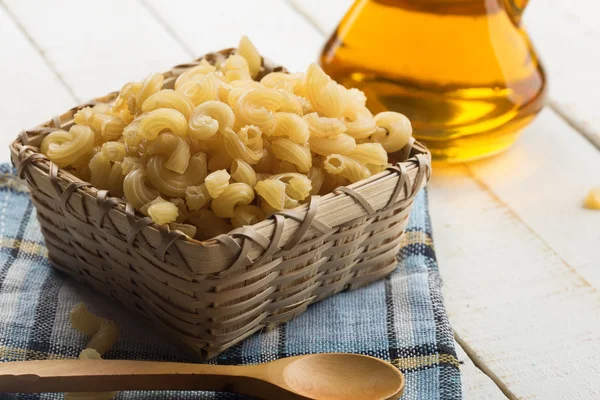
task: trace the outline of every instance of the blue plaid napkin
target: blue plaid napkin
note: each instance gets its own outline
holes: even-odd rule
[[[366,354],[390,361],[404,372],[406,379],[404,399],[462,399],[461,379],[453,341],[453,334],[444,309],[440,289],[441,283],[434,254],[426,194],[423,190],[416,199],[409,226],[398,256],[398,269],[386,279],[354,291],[344,292],[313,305],[301,316],[275,329],[256,334],[209,362],[220,364],[238,364],[263,362],[300,354],[323,352],[348,352]],[[73,329],[68,320],[69,311],[79,302],[84,301],[93,312],[115,321],[121,328],[121,340],[103,357],[111,359],[135,359],[192,362],[191,358],[161,335],[143,318],[132,315],[119,305],[95,293],[87,287],[70,280],[51,268],[38,223],[25,186],[14,175],[12,168],[0,164],[0,361],[38,360],[42,359],[75,358],[86,345],[89,338]],[[246,399],[231,393],[171,392],[121,392],[117,399]],[[63,394],[16,394],[0,393],[0,399],[61,399]]]

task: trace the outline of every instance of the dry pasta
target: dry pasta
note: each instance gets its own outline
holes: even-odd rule
[[[332,154],[325,159],[324,163],[324,167],[327,172],[331,174],[343,176],[351,182],[356,182],[368,177],[372,174],[367,167],[352,158],[336,154]]]
[[[220,196],[228,185],[229,185],[230,175],[226,170],[217,170],[207,176],[204,182],[209,193],[212,198],[216,198]]]
[[[255,78],[258,74],[260,70],[262,63],[262,58],[250,40],[246,36],[242,36],[238,48],[238,54],[242,56],[246,60],[251,78]]]
[[[257,178],[255,170],[249,164],[244,161],[240,159],[233,160],[230,170],[231,172],[231,177],[237,182],[241,182],[253,187],[257,184]]]
[[[213,199],[211,204],[211,208],[216,215],[223,218],[232,218],[234,215],[234,210],[237,205],[249,205],[254,199],[254,191],[252,187],[244,183],[237,182],[228,185],[219,196]]]
[[[299,73],[272,72],[263,76],[263,58],[246,36],[242,37],[238,48],[227,57],[214,57],[200,60],[196,66],[168,74],[168,80],[161,74],[152,74],[142,81],[125,84],[114,101],[86,107],[75,113],[73,126],[68,131],[56,129],[43,139],[40,149],[52,162],[114,196],[122,197],[140,212],[148,216],[157,224],[195,239],[208,239],[237,227],[257,223],[272,213],[304,204],[311,195],[325,194],[340,186],[366,178],[389,168],[388,153],[397,151],[407,145],[413,131],[405,115],[393,112],[383,112],[374,116],[368,109],[365,94],[357,89],[347,89],[333,80],[316,63]]]
[[[297,170],[305,173],[309,171],[312,165],[312,157],[310,149],[285,138],[280,138],[272,142],[272,151],[278,159],[289,162],[296,166]]]

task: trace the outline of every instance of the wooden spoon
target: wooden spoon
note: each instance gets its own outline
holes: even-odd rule
[[[265,399],[295,400],[300,399],[339,400],[391,400],[400,398],[404,387],[404,376],[393,365],[373,357],[340,353],[325,353],[285,358],[266,363],[248,366],[230,366],[161,362],[114,360],[61,360],[8,362],[0,363],[0,392],[20,392],[29,393],[52,392],[89,392],[127,390],[198,390],[235,392]]]

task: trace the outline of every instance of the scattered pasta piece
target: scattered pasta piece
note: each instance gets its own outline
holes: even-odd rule
[[[584,206],[589,209],[598,210],[600,210],[600,187],[596,187],[596,188],[591,189],[586,197],[584,202]]]

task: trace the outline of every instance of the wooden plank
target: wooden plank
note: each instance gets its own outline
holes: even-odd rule
[[[493,381],[479,369],[474,364],[470,357],[466,353],[463,348],[459,344],[455,342],[455,347],[460,365],[461,374],[464,398],[468,400],[498,400],[507,399],[507,398]]]
[[[298,15],[282,0],[262,0],[258,2],[227,0],[209,3],[198,1],[172,0],[147,0],[147,4],[155,10],[155,14],[166,22],[178,38],[198,56],[210,51],[237,45],[241,36],[245,34],[250,38],[261,53],[294,71],[304,71],[309,61],[316,60],[323,40],[319,32]]]
[[[592,186],[600,184],[600,153],[553,112],[546,109],[523,134],[517,146],[502,156],[471,164],[468,167],[474,177],[488,187],[490,191],[519,216],[553,251],[587,280],[594,287],[600,290],[600,269],[598,265],[600,258],[600,212],[582,208],[583,198]]]
[[[470,354],[476,355],[487,373],[504,386],[514,398],[589,398],[598,393],[597,377],[600,371],[597,361],[600,354],[600,331],[597,326],[600,315],[600,294],[551,248],[504,203],[488,191],[486,187],[469,177],[464,165],[451,168],[438,169],[430,186],[431,211],[435,225],[436,247],[445,284],[444,295],[450,319],[460,342],[468,345]]]
[[[59,9],[55,2],[43,2],[32,0],[8,0],[4,3],[16,17],[43,51],[52,65],[61,75],[79,99],[83,101],[118,89],[126,82],[142,78],[152,72],[165,70],[176,64],[187,60],[191,57],[181,48],[142,5],[135,1],[103,0],[101,4],[93,4],[76,0],[61,0]],[[56,112],[65,109],[52,104]]]
[[[46,64],[35,47],[31,44],[5,9],[0,4],[0,54],[11,56],[0,63],[0,85],[2,92],[0,99],[0,127],[2,131],[0,138],[0,162],[11,162],[7,148],[17,135],[20,130],[29,128],[49,119],[58,111],[65,110],[75,105],[75,100],[60,82],[56,76]]]
[[[561,115],[567,119],[600,149],[600,116],[597,105],[600,101],[600,93],[597,89],[600,85],[600,57],[598,57],[598,43],[600,39],[600,29],[597,23],[597,17],[600,12],[600,3],[594,0],[567,1],[563,0],[545,0],[541,1],[532,1],[525,15],[524,19],[533,42],[538,51],[549,77],[551,103]]]

